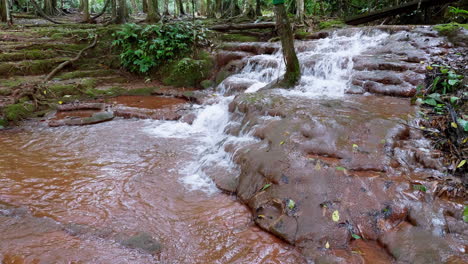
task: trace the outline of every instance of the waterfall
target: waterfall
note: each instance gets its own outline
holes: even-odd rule
[[[237,167],[232,161],[232,153],[226,152],[224,147],[228,144],[248,144],[257,140],[246,131],[238,137],[227,134],[225,130],[231,122],[228,107],[234,96],[227,96],[238,91],[231,91],[235,83],[248,83],[244,93],[253,93],[283,75],[285,68],[281,50],[270,55],[264,54],[245,58],[246,62],[242,70],[238,73],[227,78],[216,88],[217,103],[203,106],[196,110],[196,118],[192,125],[183,122],[171,121],[157,121],[148,124],[146,131],[156,137],[173,138],[190,138],[196,141],[192,151],[196,157],[191,163],[181,165],[180,173],[184,176],[180,179],[189,190],[200,190],[210,193],[218,191],[213,182],[206,172],[213,170],[217,173],[232,173],[234,177],[239,173]],[[284,96],[304,96],[313,98],[322,97],[342,97],[349,86],[353,65],[352,58],[381,43],[388,37],[388,33],[359,31],[349,35],[338,32],[324,39],[309,41],[297,41],[296,44],[302,72],[300,83],[293,90],[277,89],[276,92]]]

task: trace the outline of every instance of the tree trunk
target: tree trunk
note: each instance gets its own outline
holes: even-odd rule
[[[43,10],[45,14],[52,16],[54,16],[58,14],[57,5],[57,1],[55,0],[44,0],[44,6]]]
[[[199,11],[200,15],[205,16],[207,15],[206,3],[205,0],[199,0],[199,7],[200,7]]]
[[[143,0],[142,3],[142,7],[143,13],[147,14],[148,12],[148,5],[146,0]]]
[[[89,0],[84,0],[83,3],[83,21],[87,22],[90,21],[89,4]]]
[[[114,22],[117,24],[122,24],[126,23],[127,19],[127,13],[126,0],[118,0],[117,3],[118,4],[116,12],[116,16]]]
[[[282,46],[283,55],[286,62],[286,72],[282,80],[278,84],[278,86],[288,88],[292,87],[296,85],[300,79],[301,75],[299,63],[295,50],[294,45],[294,39],[291,26],[286,12],[284,4],[278,4],[274,6],[275,17],[278,33],[280,37]]]
[[[256,16],[262,16],[261,7],[261,0],[256,0]]]
[[[169,10],[169,0],[164,0],[164,9],[163,13],[165,16],[169,16],[170,15]]]
[[[117,0],[111,0],[112,6],[112,18],[115,20],[117,17]]]
[[[136,1],[137,0],[132,0],[130,1],[132,8],[132,14],[137,14],[138,12],[138,7]]]
[[[221,18],[222,14],[222,0],[215,0],[215,8],[214,6],[215,12],[215,17],[217,18]]]
[[[183,4],[182,0],[174,0],[177,2],[179,13],[181,16],[185,15],[184,7]]]
[[[304,4],[304,0],[296,0],[296,20],[300,23],[302,24],[304,21],[304,8],[305,8]]]
[[[158,5],[158,1],[156,0],[146,0],[148,5],[148,11],[146,21],[149,23],[155,23],[159,21],[160,19],[160,17]]]
[[[254,18],[256,15],[256,11],[255,6],[256,0],[245,0],[244,4],[243,15],[244,16],[251,18]]]
[[[208,18],[212,18],[214,15],[212,3],[212,0],[206,0],[206,4],[207,10],[206,14]]]
[[[11,22],[10,21],[10,13],[8,0],[0,0],[0,22],[7,23]]]

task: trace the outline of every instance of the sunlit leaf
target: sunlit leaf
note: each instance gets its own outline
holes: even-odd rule
[[[272,184],[270,183],[266,183],[268,184],[265,184],[261,190],[262,191],[263,191],[269,188]]]
[[[280,145],[283,145],[285,142],[286,141],[282,141],[281,140]]]
[[[330,245],[328,241],[327,241],[325,245],[325,248],[328,249],[330,248]]]
[[[295,205],[295,202],[291,199],[289,199],[288,203],[288,207],[290,210],[294,209]]]
[[[335,210],[332,214],[332,219],[334,222],[338,222],[340,219],[339,211],[337,210]]]
[[[257,218],[262,219],[266,218],[265,217],[265,215],[258,215]]]
[[[454,128],[458,128],[458,126],[456,122],[451,122],[451,126]]]
[[[461,168],[462,167],[466,164],[466,160],[462,160],[457,166],[457,168]]]
[[[345,171],[346,169],[346,168],[338,166],[337,168],[336,166],[336,170],[341,171]]]
[[[356,234],[352,234],[352,237],[357,240],[360,239],[362,238],[360,236]]]

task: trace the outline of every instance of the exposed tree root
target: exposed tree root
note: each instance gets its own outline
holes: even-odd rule
[[[98,38],[98,35],[96,35],[92,44],[83,49],[73,58],[69,60],[62,63],[49,73],[44,80],[44,83],[46,83],[51,79],[61,70],[67,66],[75,62],[80,59],[80,58],[85,51],[90,49],[96,46]]]
[[[44,12],[36,2],[35,0],[30,0],[31,3],[37,11],[40,16],[49,21],[55,24],[61,24],[63,23],[54,20],[47,16]]]

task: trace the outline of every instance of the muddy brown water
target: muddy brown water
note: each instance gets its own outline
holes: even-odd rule
[[[143,128],[151,121],[118,119],[112,122],[82,127],[40,128],[29,126],[0,132],[0,258],[15,263],[304,263],[301,255],[293,248],[273,236],[262,231],[253,225],[250,212],[233,197],[220,193],[209,195],[200,191],[187,191],[179,180],[180,176],[177,169],[183,167],[185,162],[192,158],[190,151],[185,151],[191,142],[179,139],[159,139],[142,132]],[[162,243],[162,253],[154,254],[126,247],[118,243],[118,237],[132,236],[139,233],[148,234]]]

